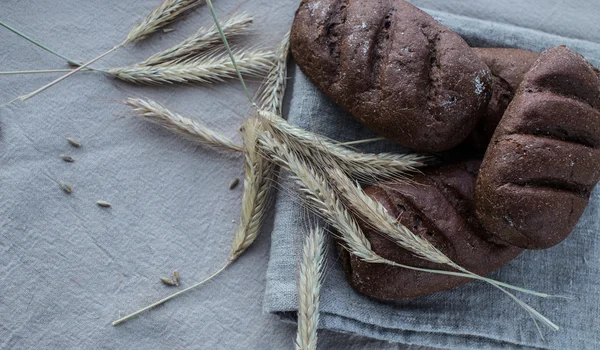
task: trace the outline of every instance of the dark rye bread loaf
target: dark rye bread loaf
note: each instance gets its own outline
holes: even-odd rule
[[[474,53],[488,66],[491,71],[492,77],[492,95],[484,114],[473,131],[469,136],[465,142],[469,145],[478,149],[482,150],[486,149],[506,109],[512,100],[525,74],[539,57],[538,53],[525,50],[508,48],[473,48]]]
[[[456,263],[473,272],[484,275],[502,266],[519,255],[522,249],[505,245],[484,230],[475,218],[474,209],[474,197],[475,181],[481,161],[467,161],[456,164],[427,169],[421,174],[415,176],[412,183],[388,181],[365,189],[367,194],[381,203],[392,216],[398,217],[400,222],[416,234],[428,240]],[[430,294],[466,283],[471,279],[415,271],[381,264],[372,264],[364,262],[341,249],[341,258],[349,283],[361,293],[381,300],[401,300]],[[385,237],[362,225],[363,229],[375,252],[385,258],[411,266],[448,270],[447,266],[431,263],[417,258]]]
[[[437,22],[430,16],[405,1],[397,0],[303,0],[297,10],[291,33],[291,50],[296,63],[313,83],[340,106],[373,131],[402,145],[422,151],[441,151],[449,149],[461,143],[473,129],[485,110],[491,95],[491,72],[460,36]]]
[[[503,117],[487,150],[477,182],[476,197],[476,208],[477,216],[486,229],[510,244],[531,249],[541,249],[553,246],[567,237],[580,217],[588,201],[590,193],[600,178],[600,79],[591,65],[580,55],[563,47],[557,47],[544,52],[525,76],[515,97]]]

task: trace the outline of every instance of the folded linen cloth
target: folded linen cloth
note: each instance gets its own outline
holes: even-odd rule
[[[562,327],[556,332],[542,328],[545,339],[541,337],[529,315],[498,290],[485,283],[477,282],[428,296],[400,302],[381,302],[358,294],[347,283],[335,249],[329,249],[329,260],[321,300],[321,328],[395,342],[444,348],[467,349],[515,349],[530,348],[553,349],[600,349],[600,281],[600,244],[595,236],[600,229],[600,185],[592,194],[589,205],[571,236],[557,246],[543,251],[527,251],[506,266],[492,274],[492,278],[533,290],[551,294],[572,296],[572,299],[543,299],[520,294],[520,298]],[[283,320],[294,321],[296,308],[296,270],[301,238],[311,220],[293,192],[293,184],[288,182],[277,195],[264,306],[265,311],[279,315]],[[473,46],[490,47],[516,47],[540,52],[552,46],[564,45],[582,54],[594,65],[600,66],[600,44],[548,34],[538,31],[432,11],[427,11],[443,24],[456,31]],[[374,136],[351,117],[343,112],[311,84],[298,68],[292,67],[293,82],[289,88],[289,121],[306,129],[343,141],[369,138]],[[392,145],[379,143],[362,147],[369,151],[388,151]]]

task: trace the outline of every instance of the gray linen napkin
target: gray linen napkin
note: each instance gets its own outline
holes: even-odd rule
[[[495,279],[534,290],[561,295],[571,295],[572,299],[543,299],[522,295],[518,296],[559,325],[561,329],[555,332],[543,328],[544,341],[527,313],[499,291],[484,283],[476,282],[429,296],[401,302],[381,302],[359,295],[347,283],[340,265],[336,260],[336,249],[330,249],[328,268],[322,294],[321,315],[321,328],[401,343],[446,348],[469,349],[516,349],[529,348],[556,349],[600,349],[598,316],[600,312],[600,245],[595,238],[600,228],[600,189],[596,188],[582,218],[571,236],[556,247],[541,251],[527,251],[506,266],[491,275]],[[264,309],[288,321],[294,321],[296,306],[296,270],[300,238],[308,225],[308,215],[298,202],[298,198],[290,195],[294,187],[288,183],[277,195]],[[553,35],[533,30],[431,11],[427,11],[444,24],[459,33],[473,46],[526,48],[535,51],[542,51],[552,46],[563,45],[581,53],[596,66],[600,66],[600,44]],[[311,84],[299,69],[292,67],[291,74],[294,78],[289,90],[289,122],[341,141],[369,138],[372,134],[337,107]],[[390,145],[378,145],[364,147],[369,150],[389,149]]]

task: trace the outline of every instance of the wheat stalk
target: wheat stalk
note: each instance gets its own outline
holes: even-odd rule
[[[319,302],[325,262],[325,253],[326,249],[323,228],[318,225],[310,230],[304,241],[303,246],[302,261],[300,267],[298,294],[298,327],[295,345],[297,350],[316,350],[317,346],[317,328],[319,320]]]
[[[229,260],[234,261],[256,240],[267,208],[270,185],[270,180],[274,171],[274,165],[261,156],[258,147],[258,131],[261,126],[257,118],[252,117],[245,121],[242,128],[243,132],[243,136],[245,167],[244,189],[242,199],[242,210],[240,223],[234,237],[232,244],[232,249]]]
[[[310,132],[289,123],[278,115],[262,109],[259,114],[269,127],[270,131],[280,137],[295,151],[307,157],[315,159],[324,165],[342,169],[346,174],[367,182],[380,178],[388,178],[415,171],[419,167],[424,166],[429,157],[420,154],[362,153],[344,147],[329,138]]]
[[[11,71],[4,71],[0,72],[0,75],[10,75],[31,74],[37,74],[58,73],[65,73],[70,72],[74,69],[39,69],[37,70],[33,70]],[[89,67],[84,70],[93,71],[101,71],[103,70],[97,69],[92,69]]]
[[[227,268],[230,264],[226,264],[206,279],[195,284],[182,290],[172,294],[160,300],[130,314],[126,316],[120,318],[112,322],[112,325],[115,326],[119,325],[129,320],[138,316],[144,312],[163,304],[168,301],[174,298],[194,289],[207,282],[211,280],[218,275]]]
[[[124,44],[130,43],[144,39],[149,35],[172,22],[179,16],[186,11],[203,3],[203,0],[163,0],[160,5],[144,18],[140,23],[136,24],[128,34]]]
[[[132,108],[138,115],[146,120],[159,125],[176,133],[192,141],[202,143],[211,146],[222,148],[233,151],[242,151],[241,147],[230,139],[219,133],[212,130],[198,122],[182,116],[172,111],[155,101],[150,99],[134,98],[130,97],[123,102]]]
[[[237,71],[227,55],[212,53],[180,62],[159,64],[150,66],[142,64],[118,68],[107,69],[108,74],[125,81],[138,84],[186,83],[205,83],[222,82],[226,79],[234,77]],[[245,51],[239,50],[234,53],[238,68],[245,76],[260,76],[270,69],[272,65],[273,55],[272,51],[254,49]]]
[[[141,65],[154,65],[164,63],[168,61],[183,60],[215,47],[222,43],[219,33],[215,25],[208,28],[202,27],[194,34],[176,45],[170,48],[155,54],[141,63]],[[223,25],[223,31],[227,37],[232,38],[244,34],[247,30],[248,26],[252,23],[253,19],[250,15],[243,13],[241,14],[236,14],[229,18]]]
[[[0,20],[0,25],[11,31],[21,37],[27,40],[37,46],[54,55],[63,59],[70,65],[75,66],[79,65],[79,63],[53,50],[36,40]]]
[[[47,84],[28,94],[17,97],[15,100],[25,101],[34,96],[40,93],[63,80],[67,78],[77,72],[86,68],[93,63],[99,60],[123,46],[126,42],[122,42],[114,47],[93,59],[87,62],[80,65],[75,69],[51,82]],[[9,102],[13,102],[14,100]]]
[[[283,99],[287,81],[287,65],[290,40],[290,30],[284,36],[284,38],[276,50],[275,57],[275,64],[268,73],[265,81],[259,90],[259,105],[262,110],[268,111],[277,115],[281,115],[282,109]]]
[[[473,274],[467,273],[414,267],[402,264],[383,258],[372,250],[370,243],[354,219],[343,205],[327,181],[310,165],[301,160],[286,144],[278,140],[267,132],[259,134],[259,144],[275,162],[292,172],[292,177],[300,187],[300,192],[305,198],[308,204],[320,214],[324,220],[334,227],[338,233],[344,247],[351,254],[368,263],[384,264],[418,271],[448,275],[460,277],[475,278]],[[538,320],[554,330],[560,329],[557,325],[509,292],[503,287],[509,287],[498,282],[492,285],[508,295],[527,311],[534,320]]]

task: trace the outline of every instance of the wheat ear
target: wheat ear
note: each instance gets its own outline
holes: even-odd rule
[[[125,81],[138,84],[186,83],[207,83],[220,82],[236,76],[236,70],[228,56],[224,54],[217,54],[213,52],[202,56],[180,62],[168,63],[150,66],[146,65],[136,65],[118,68],[107,69],[108,74]],[[234,53],[238,68],[245,76],[261,76],[272,67],[273,51],[253,49],[244,51],[239,50]]]
[[[295,345],[297,350],[316,350],[317,346],[317,328],[319,320],[319,305],[321,288],[325,263],[326,249],[323,228],[318,225],[310,230],[303,243],[302,260],[300,267],[298,294],[298,327]]]
[[[130,97],[123,102],[132,108],[138,115],[146,120],[159,125],[180,135],[192,141],[232,151],[242,151],[241,147],[230,139],[219,133],[212,130],[198,122],[182,116],[172,111],[155,101],[150,99],[132,98]]]
[[[154,65],[176,60],[183,60],[217,46],[222,43],[219,33],[214,23],[210,28],[202,27],[194,34],[176,45],[170,48],[155,54],[141,63],[141,65]],[[223,23],[222,27],[225,35],[229,38],[233,38],[245,33],[253,20],[251,16],[245,13],[235,14]]]
[[[288,31],[279,45],[276,50],[275,57],[275,64],[271,69],[268,74],[258,93],[259,98],[258,98],[260,109],[268,111],[277,115],[281,115],[284,94],[287,82],[287,65],[290,41],[290,31]]]
[[[231,254],[229,260],[234,261],[256,240],[265,214],[268,201],[268,196],[270,188],[270,180],[274,171],[274,165],[262,156],[258,148],[258,142],[257,137],[261,126],[258,120],[254,116],[245,121],[243,125],[244,162],[245,170],[244,187],[242,199],[242,207],[241,220],[233,239]]]
[[[136,24],[128,34],[125,43],[130,43],[141,40],[153,33],[157,30],[169,24],[186,11],[195,7],[205,2],[201,0],[163,0],[160,5],[144,18],[140,23]]]
[[[300,187],[300,191],[310,205],[321,215],[323,219],[335,228],[338,233],[343,245],[348,252],[366,262],[389,265],[418,271],[462,277],[473,278],[472,274],[442,270],[422,268],[400,264],[382,257],[372,250],[370,243],[354,219],[343,205],[331,187],[322,175],[315,171],[313,167],[303,161],[291,150],[286,145],[275,138],[267,132],[259,134],[259,143],[266,153],[270,155],[274,161],[291,172],[293,178]],[[560,329],[557,325],[522,301],[498,284],[492,285],[508,295],[527,311],[534,320],[538,320],[554,330]]]
[[[418,154],[403,154],[381,153],[377,154],[357,152],[342,146],[328,138],[305,130],[289,123],[278,115],[267,111],[261,110],[259,114],[272,132],[282,139],[295,151],[305,156],[315,159],[325,166],[339,167],[349,176],[369,182],[379,178],[388,178],[415,171],[419,167],[424,166],[429,157]]]

